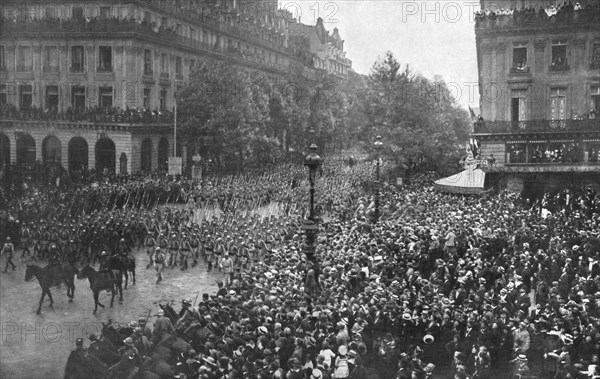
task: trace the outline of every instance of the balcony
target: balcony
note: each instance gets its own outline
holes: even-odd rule
[[[589,24],[596,27],[600,24],[600,14],[597,8],[592,8],[588,9],[582,9],[578,11],[564,11],[550,17],[545,13],[533,12],[525,10],[517,10],[511,15],[499,15],[491,14],[486,16],[475,14],[476,30],[523,28],[571,27],[575,26],[579,27],[584,24]]]
[[[520,67],[516,65],[512,67],[511,67],[509,72],[510,72],[511,75],[530,75],[530,66]]]
[[[31,39],[40,34],[59,38],[75,34],[90,34],[99,35],[104,38],[136,38],[145,39],[149,38],[161,43],[178,48],[201,50],[223,57],[229,57],[242,62],[264,63],[247,59],[241,51],[235,50],[230,51],[216,47],[206,43],[182,36],[168,30],[153,28],[151,25],[128,21],[112,20],[105,20],[87,23],[83,21],[69,20],[63,20],[59,22],[51,22],[41,21],[34,23],[0,23],[0,35],[9,38],[26,38],[29,34]],[[238,36],[248,42],[258,45],[262,45],[278,51],[283,54],[290,53],[289,49],[254,38],[246,31],[240,30]],[[86,69],[81,67],[80,71],[73,71],[77,68],[70,68],[70,73],[84,73]],[[220,30],[221,26],[216,28]]]
[[[59,71],[59,67],[57,66],[43,66],[43,73],[58,73]]]
[[[113,72],[113,68],[109,66],[98,66],[96,70],[98,74],[99,73],[111,73]]]
[[[567,64],[553,64],[549,66],[549,71],[554,72],[566,72],[570,70],[570,66]]]
[[[550,133],[557,132],[600,132],[600,117],[595,119],[573,120],[533,120],[513,122],[514,121],[499,121],[474,123],[474,134],[524,134],[534,132],[546,132]]]

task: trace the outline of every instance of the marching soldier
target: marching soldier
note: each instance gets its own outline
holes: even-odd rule
[[[196,266],[198,262],[199,251],[201,244],[201,242],[197,231],[194,231],[190,239],[190,243],[192,255],[194,259],[192,264],[192,268]]]
[[[182,234],[182,235],[180,255],[181,263],[180,261],[182,271],[188,268],[188,258],[190,254],[191,249],[191,245],[189,239],[186,235],[187,234]]]
[[[13,272],[16,268],[12,260],[14,252],[14,246],[12,242],[10,237],[6,237],[6,243],[5,243],[1,252],[0,255],[2,255],[6,254],[6,264],[5,268],[4,273],[7,273],[9,263],[12,267]]]
[[[145,239],[144,243],[149,260],[149,262],[146,268],[148,269],[152,264],[153,263],[152,258],[153,252],[154,254],[154,249],[157,245],[156,241],[153,237],[152,231],[148,231],[148,233]]]
[[[50,259],[50,241],[51,235],[49,230],[46,226],[42,225],[41,238],[41,257],[42,259],[46,258]]]
[[[59,226],[58,235],[59,239],[58,243],[61,251],[65,252],[70,236],[69,230],[67,225],[62,226],[64,225],[59,224]]]
[[[56,226],[50,229],[50,237],[49,239],[50,243],[54,244],[58,248],[61,253],[62,251],[60,241],[59,233]],[[61,224],[58,225],[61,226]]]
[[[209,272],[212,270],[213,260],[214,247],[215,245],[212,239],[211,235],[207,235],[205,244],[206,260],[208,264],[207,272],[208,271]]]
[[[168,263],[172,270],[177,264],[177,260],[179,252],[180,246],[180,244],[177,238],[177,234],[172,234],[172,237],[170,241],[169,250],[170,255],[169,257],[169,261]]]
[[[40,227],[38,224],[37,228],[34,224],[32,231],[31,229],[31,238],[33,254],[34,259],[38,259],[41,258],[41,251],[40,238],[41,236],[40,231]]]
[[[157,280],[156,284],[163,280],[162,275],[163,272],[166,259],[165,255],[161,250],[161,249],[158,245],[155,249],[155,254],[154,252],[153,258],[154,266],[157,272]]]
[[[221,268],[221,263],[222,257],[226,249],[224,244],[222,238],[217,238],[214,251],[215,259],[215,261],[219,270],[223,270]]]
[[[27,253],[28,256],[31,255],[30,247],[31,243],[31,231],[27,224],[27,223],[24,222],[21,227],[20,232],[19,232],[22,249],[21,259],[23,259]]]

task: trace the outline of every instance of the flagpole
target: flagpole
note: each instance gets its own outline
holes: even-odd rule
[[[176,140],[177,138],[177,96],[175,96],[174,116],[174,153],[173,157],[175,158],[177,155],[176,156],[177,148]]]

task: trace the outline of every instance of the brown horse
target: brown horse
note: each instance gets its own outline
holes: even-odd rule
[[[125,279],[125,288],[126,290],[128,285],[129,273],[132,277],[133,285],[135,285],[135,274],[136,262],[135,258],[127,255],[126,256],[120,255],[112,255],[109,260],[109,266],[111,270],[118,270]]]
[[[110,307],[113,307],[115,292],[119,291],[120,298],[119,302],[123,300],[122,293],[122,276],[117,272],[113,272],[113,274],[100,272],[95,271],[91,266],[87,265],[77,275],[78,279],[83,279],[87,278],[89,280],[90,286],[94,296],[95,305],[94,314],[97,312],[98,305],[104,308],[104,305],[100,303],[98,299],[100,291],[105,290],[111,291],[111,300]]]
[[[52,308],[54,302],[49,288],[64,284],[67,288],[67,296],[69,297],[69,301],[72,302],[75,290],[74,277],[78,272],[77,268],[69,264],[63,264],[49,265],[42,268],[36,265],[29,265],[28,263],[26,270],[25,277],[25,281],[29,282],[35,278],[37,278],[41,288],[42,288],[42,295],[39,302],[39,306],[36,313],[40,315],[42,303],[47,294],[51,302],[50,307]]]

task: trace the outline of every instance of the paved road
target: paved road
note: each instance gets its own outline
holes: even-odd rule
[[[18,263],[16,271],[5,274],[0,273],[0,378],[62,378],[69,353],[74,347],[74,340],[79,337],[86,337],[93,333],[99,334],[101,323],[110,319],[121,322],[136,320],[142,315],[147,315],[150,309],[154,315],[158,309],[158,303],[176,302],[175,309],[179,309],[180,300],[185,297],[195,298],[197,293],[214,293],[216,289],[216,281],[223,276],[217,272],[207,273],[205,265],[201,264],[182,272],[178,268],[165,270],[164,281],[157,286],[155,272],[151,269],[146,270],[147,257],[143,252],[138,252],[137,284],[124,291],[122,304],[116,296],[113,308],[109,308],[110,296],[105,292],[100,295],[100,300],[107,308],[99,308],[97,315],[93,315],[93,297],[87,280],[76,280],[75,300],[70,304],[66,295],[66,288],[53,289],[54,309],[50,308],[47,298],[42,308],[42,312],[39,316],[35,314],[41,294],[41,289],[37,281],[25,282],[25,263]],[[19,250],[14,257],[21,256]]]

